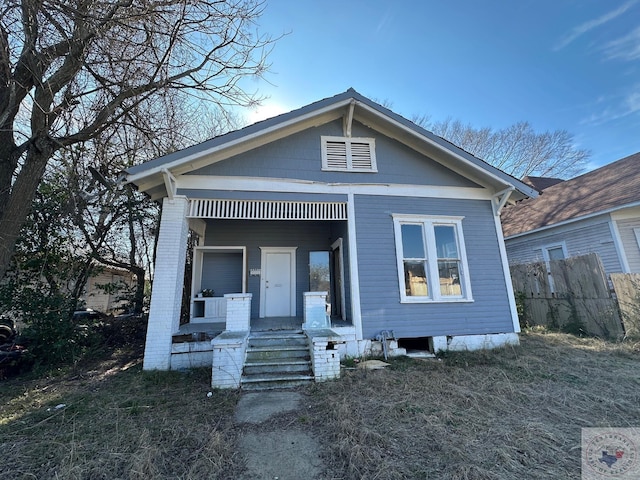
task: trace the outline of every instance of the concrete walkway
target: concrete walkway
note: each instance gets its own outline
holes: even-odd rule
[[[322,463],[320,456],[320,446],[316,439],[297,426],[286,428],[277,427],[269,428],[269,423],[275,423],[279,416],[296,411],[301,408],[302,395],[296,392],[286,391],[266,391],[243,394],[236,408],[235,421],[245,427],[239,443],[242,454],[246,462],[247,470],[241,479],[246,480],[280,480],[321,479]]]

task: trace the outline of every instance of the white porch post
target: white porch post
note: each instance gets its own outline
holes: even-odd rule
[[[188,199],[183,196],[174,196],[173,199],[164,198],[157,248],[153,286],[146,340],[143,370],[169,370],[171,353],[172,334],[178,330],[181,307],[188,233],[188,224],[186,216],[188,212]]]
[[[354,193],[349,193],[347,206],[348,212],[347,218],[348,236],[349,264],[351,296],[352,312],[352,319],[356,334],[356,340],[363,340],[363,334],[360,299],[359,276],[357,250],[356,229],[355,206]]]

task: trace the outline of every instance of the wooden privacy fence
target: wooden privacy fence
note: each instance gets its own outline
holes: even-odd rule
[[[621,316],[625,330],[626,335],[636,337],[640,337],[640,274],[622,274],[619,273],[610,275]]]
[[[617,281],[626,289],[624,295],[627,313],[621,316],[617,299],[619,295],[612,295],[603,266],[597,254],[590,254],[556,261],[510,265],[511,276],[522,325],[544,325],[574,333],[583,333],[610,338],[620,338],[625,335],[625,326],[628,334],[634,327],[633,319],[637,319],[637,303],[640,291],[633,289],[631,282],[625,279]],[[619,274],[625,276],[629,274]]]

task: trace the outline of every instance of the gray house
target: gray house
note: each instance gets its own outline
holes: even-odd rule
[[[598,254],[607,273],[640,273],[640,152],[566,181],[542,181],[536,178],[535,186],[542,186],[540,195],[505,208],[501,217],[508,257],[511,263],[525,263],[542,260],[549,261],[590,253]]]
[[[518,341],[518,322],[500,223],[500,212],[505,205],[538,193],[532,188],[350,89],[340,94],[129,169],[125,179],[163,204],[144,364],[144,369],[164,369],[213,364],[213,385],[235,387],[243,383],[250,352],[264,350],[256,336],[299,331],[310,350],[312,376],[318,381],[337,375],[340,355],[362,355],[382,340],[387,348],[436,350],[490,347]],[[195,238],[192,261],[190,322],[179,323],[188,238]]]

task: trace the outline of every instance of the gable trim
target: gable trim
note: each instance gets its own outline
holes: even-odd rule
[[[185,175],[177,178],[177,185],[179,190],[211,190],[209,189],[266,192],[345,194],[352,193],[367,195],[405,196],[429,198],[441,198],[479,200],[489,200],[493,198],[491,192],[484,188],[394,184],[381,184],[323,183],[303,180],[257,177],[234,177],[195,175]]]

